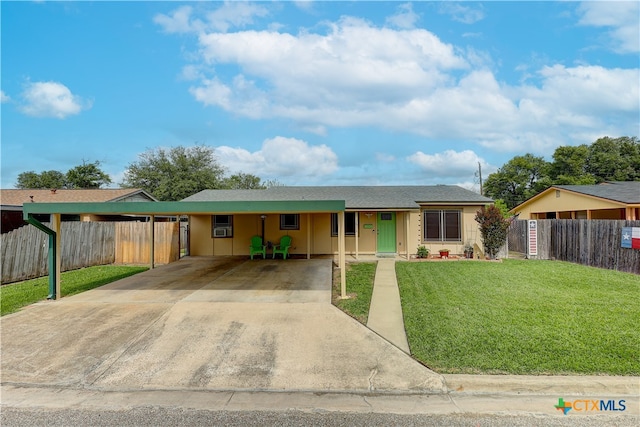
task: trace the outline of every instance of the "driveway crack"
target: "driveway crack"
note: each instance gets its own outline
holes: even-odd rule
[[[93,385],[106,374],[106,372],[128,352],[135,344],[139,342],[141,338],[157,324],[161,319],[165,318],[173,306],[169,307],[160,315],[153,321],[141,332],[128,342],[124,349],[115,357],[109,363],[109,357],[102,363],[99,366],[106,364],[107,366],[100,373],[95,375],[93,379],[85,383],[91,386]]]
[[[378,372],[377,366],[373,368],[368,378],[369,386],[369,391],[374,391],[375,389],[373,382]]]

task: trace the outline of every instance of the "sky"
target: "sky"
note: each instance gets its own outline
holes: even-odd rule
[[[150,149],[203,144],[214,148],[217,160],[229,174],[244,172],[287,185],[415,185],[454,184],[477,190],[479,164],[484,178],[515,156],[530,153],[550,159],[557,146],[588,144],[603,136],[640,136],[640,1],[485,2],[309,1],[251,2],[21,2],[1,1],[1,47],[1,188],[13,188],[21,171],[67,170],[84,162],[98,161],[118,187],[128,166]]]

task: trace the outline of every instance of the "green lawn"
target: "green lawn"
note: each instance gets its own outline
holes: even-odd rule
[[[362,323],[366,324],[370,305],[376,268],[377,263],[351,263],[347,265],[346,275],[347,289],[349,299],[341,300],[338,298],[340,294],[340,279],[334,281],[334,301],[335,305]]]
[[[409,344],[413,356],[440,373],[531,374],[585,374],[640,375],[640,277],[632,274],[593,268],[557,261],[506,260],[500,263],[470,262],[449,262],[397,263],[396,268]]]
[[[61,296],[70,296],[138,273],[147,270],[147,267],[105,265],[107,266],[97,266],[61,273]],[[0,287],[0,315],[12,313],[27,305],[46,299],[48,295],[48,276],[11,284]]]

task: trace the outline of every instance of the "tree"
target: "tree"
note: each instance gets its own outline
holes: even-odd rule
[[[485,251],[490,259],[495,259],[497,254],[506,241],[510,221],[505,218],[498,207],[494,205],[490,205],[486,207],[483,206],[476,214],[475,219],[478,223]]]
[[[48,171],[44,171],[39,174],[33,171],[22,172],[18,175],[16,187],[22,189],[56,189],[65,188],[66,184],[66,179],[64,174],[58,171],[52,170]]]
[[[597,182],[610,181],[627,181],[640,180],[640,143],[637,137],[624,137],[616,138],[604,137],[600,138],[590,145],[587,160],[587,171],[596,177]]]
[[[597,140],[590,145],[568,146],[558,146],[554,152],[552,163],[546,162],[543,158],[528,154],[512,158],[496,172],[489,175],[484,184],[484,193],[495,200],[502,199],[507,205],[511,209],[541,191],[552,185],[591,185],[606,181],[629,181],[640,180],[640,143],[637,137],[625,137],[616,138],[604,137]]]
[[[212,148],[201,145],[190,147],[177,146],[166,150],[162,148],[151,149],[139,155],[139,161],[128,164],[121,186],[129,188],[141,188],[150,193],[162,201],[175,201],[180,200],[205,189],[212,189],[223,188],[224,168],[218,164]]]
[[[56,170],[45,171],[38,173],[31,171],[24,172],[19,174],[17,180],[16,187],[22,189],[86,189],[101,188],[103,185],[111,183],[111,178],[99,168],[100,162],[96,161],[92,163],[88,163],[84,160],[82,164],[71,169],[65,174]]]
[[[588,185],[596,183],[596,178],[587,171],[589,151],[589,146],[584,144],[577,146],[563,146],[557,147],[553,155],[553,161],[550,165],[549,170],[549,174],[553,184],[566,185]]]
[[[69,170],[66,175],[66,188],[73,189],[96,189],[112,182],[110,177],[99,168],[101,162],[97,161],[89,163],[83,160],[83,164],[75,167]]]
[[[510,160],[501,168],[496,172],[489,175],[483,186],[485,194],[495,199],[502,199],[510,209],[521,203],[551,185],[552,183],[548,176],[549,163],[545,161],[542,157],[538,157],[528,153],[522,156],[517,156]]]
[[[266,188],[283,187],[286,185],[276,180],[278,179],[269,179],[271,180],[266,180],[263,184],[263,186]]]
[[[261,183],[261,179],[257,176],[250,174],[242,173],[238,173],[224,179],[222,184],[223,188],[230,189],[262,189],[267,188]]]
[[[508,218],[510,214],[509,213],[509,209],[505,202],[504,201],[500,199],[496,199],[494,202],[494,206],[496,206],[500,211],[503,217]]]

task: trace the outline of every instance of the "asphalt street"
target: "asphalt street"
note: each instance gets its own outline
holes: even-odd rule
[[[166,426],[231,426],[347,426],[351,427],[366,426],[461,426],[465,427],[488,426],[502,427],[569,426],[582,426],[586,427],[599,426],[637,426],[638,419],[634,417],[611,416],[573,417],[560,418],[529,415],[510,416],[473,414],[396,414],[327,412],[320,413],[293,411],[278,412],[262,411],[216,411],[144,407],[124,411],[104,410],[71,410],[20,408],[4,408],[0,416],[0,424],[4,427],[24,427],[45,426],[50,427],[97,426],[147,427]]]

